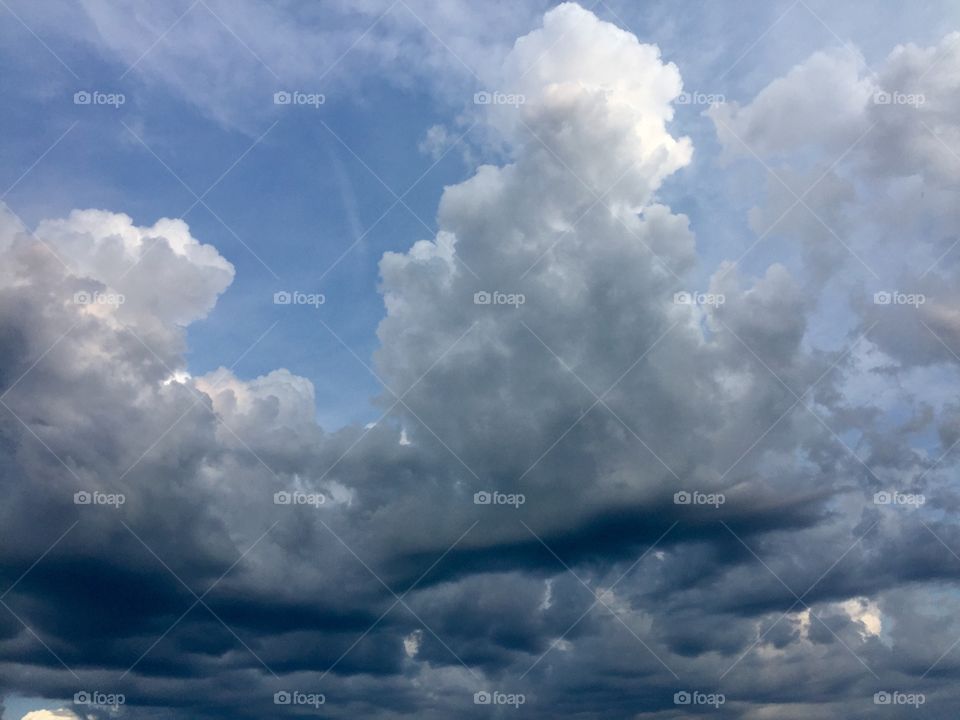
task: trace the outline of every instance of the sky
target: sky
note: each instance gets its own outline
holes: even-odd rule
[[[826,2],[346,0],[0,1],[0,339],[0,707],[2,720],[322,718],[720,718],[760,720],[954,717],[960,708],[959,366],[960,362],[960,10],[954,2]]]

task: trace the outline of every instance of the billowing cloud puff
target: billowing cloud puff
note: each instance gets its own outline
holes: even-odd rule
[[[102,284],[103,288],[130,298],[116,309],[119,319],[136,322],[138,316],[152,316],[161,321],[183,326],[205,315],[213,308],[217,297],[232,281],[235,269],[211,246],[202,244],[192,237],[185,221],[163,218],[150,227],[137,227],[129,216],[100,210],[73,211],[67,219],[43,221],[35,230],[37,237],[47,243],[67,264],[72,275]]]
[[[264,376],[248,382],[239,380],[227,369],[221,368],[214,372],[196,379],[197,388],[211,396],[214,410],[225,417],[232,418],[248,417],[251,424],[258,427],[268,427],[274,425],[286,427],[297,427],[308,426],[315,422],[315,399],[313,386],[308,380],[292,375],[288,370],[275,370]]]
[[[833,161],[853,150],[861,163],[875,173],[901,177],[921,174],[929,183],[955,185],[958,173],[956,160],[950,151],[960,140],[957,118],[960,107],[960,80],[955,69],[960,65],[960,33],[950,33],[935,46],[922,48],[911,44],[896,47],[877,70],[870,69],[857,51],[846,47],[816,53],[764,88],[747,104],[730,103],[716,106],[707,111],[717,125],[717,132],[726,149],[733,154],[749,155],[752,151],[766,157],[785,155],[805,148],[826,150]]]
[[[692,146],[688,138],[674,138],[664,126],[673,116],[672,101],[681,93],[682,83],[676,66],[662,61],[657,46],[641,44],[634,35],[596,17],[575,3],[564,3],[545,14],[542,27],[519,39],[505,60],[499,76],[500,93],[507,92],[506,102],[489,105],[493,121],[532,154],[531,141],[541,145],[535,151],[555,154],[560,160],[558,171],[563,171],[571,182],[571,192],[589,201],[603,196],[606,206],[636,208],[646,205],[663,179],[690,161]],[[515,107],[508,101],[514,96],[523,101]],[[551,201],[562,202],[568,198],[552,196]],[[606,163],[595,162],[600,155],[608,158]]]
[[[504,78],[518,78],[527,101],[515,108],[493,105],[497,121],[515,112],[515,162],[502,167],[484,166],[466,182],[447,188],[440,202],[438,237],[416,243],[408,253],[387,253],[380,264],[387,315],[379,327],[378,369],[397,393],[414,388],[399,409],[414,443],[442,443],[459,465],[455,477],[478,490],[489,484],[524,492],[550,510],[539,514],[550,528],[593,521],[627,506],[668,504],[684,482],[709,487],[741,483],[749,473],[745,467],[728,476],[721,474],[770,423],[769,407],[740,405],[742,416],[729,410],[745,396],[782,402],[782,390],[760,363],[743,368],[741,346],[730,338],[707,338],[701,318],[720,312],[716,305],[678,304],[676,295],[690,290],[684,278],[695,263],[695,243],[687,218],[658,203],[652,194],[667,173],[689,161],[689,141],[673,139],[664,126],[681,86],[676,68],[662,62],[657,51],[574,5],[563,5],[547,13],[542,28],[519,40],[504,64]],[[803,305],[761,283],[756,291],[729,289],[731,302],[742,294],[755,315],[761,303],[769,316],[733,324],[743,341],[758,349],[779,372],[812,379],[816,364],[797,351],[804,327]],[[781,267],[770,282],[789,287],[789,274]],[[797,427],[784,427],[795,439],[804,435]],[[555,504],[555,494],[578,500]],[[781,502],[796,501],[784,487]],[[728,308],[719,316],[733,318],[737,310]],[[809,425],[811,443],[819,433]],[[727,380],[734,371],[740,384]]]
[[[22,720],[82,720],[82,717],[70,710],[62,709],[56,710],[39,710],[29,712],[20,719]]]
[[[864,279],[852,291],[851,305],[864,318],[859,330],[873,328],[869,338],[896,362],[906,366],[952,362],[951,349],[960,346],[956,314],[958,267],[956,224],[960,216],[953,198],[960,178],[960,161],[952,149],[960,143],[960,35],[951,32],[936,45],[924,48],[911,44],[896,47],[875,71],[851,47],[819,52],[761,90],[749,103],[721,105],[708,110],[727,153],[748,158],[759,156],[772,170],[766,203],[753,211],[752,226],[760,237],[783,235],[801,246],[810,272],[822,281],[849,267],[844,284],[854,277]],[[815,169],[796,173],[786,159],[799,152],[805,155],[805,164],[815,163]],[[891,302],[874,302],[874,294]]]
[[[714,105],[708,112],[716,123],[718,135],[728,150],[736,154],[746,154],[753,150],[766,156],[794,151],[811,143],[823,144],[840,152],[864,130],[865,115],[877,89],[872,79],[866,75],[863,57],[844,48],[823,52],[817,52],[782,78],[775,80],[757,94],[748,105],[742,107],[736,103]]]

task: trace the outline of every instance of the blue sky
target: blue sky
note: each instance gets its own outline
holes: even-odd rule
[[[373,419],[356,397],[376,395],[380,385],[315,321],[310,307],[291,313],[268,302],[277,289],[296,289],[328,295],[322,318],[359,353],[368,357],[376,345],[374,330],[383,312],[377,290],[377,263],[384,250],[402,250],[413,240],[428,236],[442,187],[465,177],[461,154],[453,151],[437,163],[417,150],[425,128],[445,118],[427,89],[400,88],[385,82],[372,82],[358,103],[347,93],[327,92],[327,103],[320,108],[272,106],[272,85],[259,87],[265,109],[254,136],[214,121],[184,99],[131,75],[118,81],[126,66],[73,43],[63,55],[83,81],[78,81],[29,35],[24,39],[13,25],[5,25],[14,43],[5,44],[5,62],[23,62],[27,51],[41,76],[51,76],[49,87],[38,88],[34,80],[8,85],[10,114],[5,114],[5,188],[13,184],[21,172],[50,150],[6,199],[28,224],[81,207],[123,207],[136,223],[148,225],[163,216],[184,216],[196,236],[217,247],[238,270],[235,281],[209,317],[190,328],[190,370],[199,374],[235,362],[258,335],[279,320],[267,343],[251,352],[237,370],[250,377],[272,370],[277,352],[291,371],[309,377],[316,384],[319,418],[332,425]],[[72,88],[99,88],[125,94],[122,108],[74,106]],[[400,196],[429,170],[415,188],[398,204],[370,231],[366,231],[396,201],[388,187]],[[187,188],[201,196],[220,178],[205,200],[210,213]],[[369,170],[341,144],[341,139],[369,165]],[[327,270],[355,243],[331,271]],[[63,141],[48,149],[66,131]]]
[[[278,321],[267,342],[247,354],[237,371],[248,378],[270,370],[279,354],[292,372],[311,378],[317,389],[318,418],[327,428],[374,418],[373,410],[355,400],[379,393],[380,385],[305,309],[292,314],[262,301],[280,286],[327,294],[321,317],[362,356],[368,358],[376,346],[375,328],[384,312],[377,288],[377,263],[384,250],[403,250],[435,226],[436,205],[444,186],[464,179],[473,171],[457,148],[437,163],[418,149],[428,127],[453,123],[466,110],[464,98],[421,78],[393,77],[369,70],[362,50],[341,60],[319,84],[302,89],[326,94],[322,107],[270,107],[274,88],[295,87],[271,76],[238,38],[223,38],[239,72],[254,73],[235,109],[240,113],[252,102],[261,112],[242,129],[210,117],[235,111],[195,104],[157,80],[156,66],[178,42],[176,30],[160,39],[131,71],[131,63],[98,47],[95,38],[79,37],[38,6],[11,4],[24,23],[47,33],[48,50],[8,13],[3,29],[6,111],[0,119],[4,158],[2,182],[7,188],[36,163],[5,200],[29,224],[80,207],[121,208],[140,225],[184,212],[195,236],[215,246],[237,269],[236,278],[208,318],[190,326],[190,370],[199,373],[233,363],[259,334]],[[598,8],[599,16],[624,23],[643,40],[659,44],[665,59],[680,66],[688,90],[722,94],[730,100],[748,96],[816,49],[838,43],[833,31],[874,59],[886,53],[894,40],[930,43],[949,14],[930,7],[888,23],[882,5],[867,18],[848,13],[835,4],[811,4],[828,28],[811,12],[788,2],[738,5],[736,23],[727,9],[708,3],[634,4],[610,2]],[[661,194],[666,204],[690,215],[704,251],[703,277],[748,230],[744,221],[750,198],[728,192],[732,184],[740,188],[763,173],[756,165],[721,166],[713,125],[701,116],[702,105],[678,109],[675,131],[692,136],[696,149],[695,163],[668,181]],[[85,87],[124,93],[127,102],[120,108],[75,106],[72,92]],[[321,282],[318,277],[395,202],[389,189],[400,195],[429,169],[412,192],[385,217]],[[332,30],[353,38],[368,18],[334,17]],[[218,20],[195,7],[203,32],[224,35]],[[451,54],[448,70],[469,89],[477,84]],[[183,185],[201,195],[226,172],[204,201],[233,231],[226,229]],[[321,123],[325,124],[370,167],[366,169]],[[168,9],[163,15],[175,20],[190,4]],[[496,161],[498,155],[482,148],[473,157]],[[319,75],[327,68],[304,67],[303,78]],[[123,124],[127,124],[151,149],[147,151]],[[427,37],[439,53],[447,52],[435,38]],[[540,4],[516,11],[519,18]],[[766,266],[761,251],[755,268]],[[51,151],[52,143],[74,126]]]

